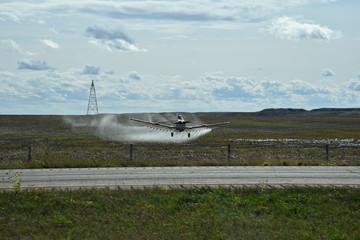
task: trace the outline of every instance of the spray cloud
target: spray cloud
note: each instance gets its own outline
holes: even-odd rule
[[[211,128],[202,128],[190,130],[191,135],[188,138],[188,132],[183,132],[173,131],[175,136],[171,137],[172,130],[168,129],[151,128],[149,127],[139,125],[141,124],[131,122],[128,120],[120,123],[116,115],[94,115],[80,118],[67,116],[63,120],[74,127],[88,127],[92,129],[94,133],[104,139],[128,142],[152,142],[175,143],[179,143],[189,141],[211,132]],[[156,121],[169,121],[169,119],[174,120],[173,114],[166,115],[155,115]],[[154,115],[147,114],[146,116],[141,116],[145,119],[150,120],[154,119]],[[197,121],[199,121],[194,115],[191,117]]]

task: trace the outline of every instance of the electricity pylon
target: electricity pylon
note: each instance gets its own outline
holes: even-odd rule
[[[92,81],[90,91],[88,105],[87,111],[87,115],[92,114],[98,114],[98,109],[96,95],[94,83],[93,79]]]

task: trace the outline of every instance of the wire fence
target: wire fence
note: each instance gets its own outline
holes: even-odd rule
[[[26,161],[47,160],[56,159],[56,161],[61,161],[65,158],[68,162],[89,159],[96,160],[99,165],[110,160],[114,162],[119,161],[126,161],[131,166],[133,162],[143,162],[143,166],[154,165],[266,165],[319,165],[323,164],[328,165],[333,163],[347,165],[360,165],[360,141],[356,139],[316,139],[312,140],[306,139],[238,139],[236,140],[217,142],[210,142],[193,141],[179,144],[143,143],[138,142],[132,143],[114,142],[110,141],[101,143],[91,147],[88,142],[85,144],[80,140],[70,142],[62,141],[35,142],[26,146],[21,147],[14,145],[2,146],[0,154],[0,162]]]
[[[214,165],[218,164],[253,165],[273,165],[271,164],[282,165],[293,164],[300,165],[310,163],[326,163],[333,162],[356,165],[360,164],[360,142],[356,140],[350,139],[304,140],[292,139],[240,139],[235,141],[206,145],[208,144],[182,144],[181,146],[171,145],[167,145],[162,148],[153,148],[145,146],[141,144],[135,144],[130,147],[130,154],[133,159],[142,159],[142,160],[155,158],[170,159],[174,161],[203,161],[207,160],[210,165],[212,161]]]

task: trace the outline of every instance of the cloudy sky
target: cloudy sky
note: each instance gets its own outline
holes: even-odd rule
[[[99,111],[103,113],[152,112],[242,111],[256,111],[266,108],[301,108],[310,109],[324,107],[360,107],[360,1],[356,0],[207,0],[191,1],[183,0],[125,1],[103,0],[23,0],[1,0],[0,8],[0,114],[86,114],[91,80],[95,82]]]

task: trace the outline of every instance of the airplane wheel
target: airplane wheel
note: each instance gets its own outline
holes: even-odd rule
[[[190,133],[188,133],[188,137],[190,137]]]
[[[171,134],[171,137],[175,136],[174,135],[173,131]]]

